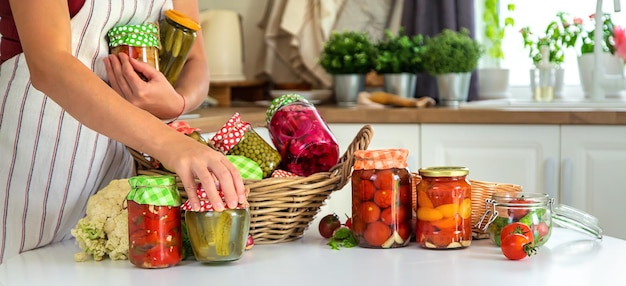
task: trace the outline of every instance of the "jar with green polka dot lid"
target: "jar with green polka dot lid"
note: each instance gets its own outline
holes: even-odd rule
[[[273,171],[278,168],[281,162],[281,157],[279,153],[252,128],[250,123],[242,121],[239,113],[235,113],[210,140],[213,146],[218,150],[227,155],[237,155],[246,157],[257,163],[263,172],[263,178],[270,177]]]
[[[160,42],[159,31],[157,25],[152,23],[148,23],[146,24],[130,25],[116,26],[109,30],[107,34],[109,46],[109,50],[111,54],[125,53],[130,57],[149,64],[159,71],[159,56]]]
[[[314,106],[299,94],[286,94],[274,99],[266,113],[266,120],[271,140],[280,154],[282,159],[281,168],[292,173],[302,176],[308,176],[315,173],[329,171],[339,161],[339,147],[336,139],[327,124]]]

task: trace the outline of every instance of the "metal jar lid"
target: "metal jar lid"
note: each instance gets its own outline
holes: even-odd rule
[[[469,169],[465,167],[457,166],[439,166],[435,167],[420,168],[418,173],[422,176],[431,177],[452,177],[467,176],[469,173]]]

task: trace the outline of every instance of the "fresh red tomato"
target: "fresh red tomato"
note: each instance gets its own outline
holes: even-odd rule
[[[534,242],[534,237],[533,232],[529,226],[523,223],[519,222],[514,222],[509,224],[502,228],[500,235],[500,241],[503,241],[505,237],[511,234],[521,234],[525,236],[529,241],[530,242]]]
[[[336,214],[332,213],[334,214],[329,214],[323,217],[320,221],[318,227],[319,232],[322,237],[326,238],[330,238],[333,234],[333,232],[341,226],[341,224],[339,218]]]
[[[529,208],[521,206],[517,207],[511,206],[507,209],[509,217],[513,218],[514,220],[518,220],[525,216],[529,211]],[[529,200],[528,200],[522,198],[518,199],[514,199],[508,202],[511,204],[529,204],[534,202]]]
[[[514,233],[507,236],[502,240],[501,245],[501,251],[508,259],[513,260],[520,260],[524,258],[532,255],[536,253],[536,249],[533,243],[529,241],[527,237],[521,234]]]
[[[347,217],[347,218],[344,224],[345,227],[352,229],[352,219],[351,217]]]

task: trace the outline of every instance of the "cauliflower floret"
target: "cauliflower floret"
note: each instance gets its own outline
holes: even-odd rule
[[[75,260],[79,262],[87,260],[87,254],[92,256],[95,261],[99,261],[108,255],[112,260],[127,259],[128,249],[128,213],[123,206],[127,195],[131,189],[127,179],[112,180],[108,185],[88,199],[86,211],[86,216],[78,221],[76,227],[71,230],[71,234],[75,237],[84,254],[79,253],[75,255]]]

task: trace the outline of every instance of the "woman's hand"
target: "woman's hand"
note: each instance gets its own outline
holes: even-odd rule
[[[149,112],[159,118],[164,119],[176,118],[184,112],[185,104],[183,97],[171,85],[162,73],[150,65],[132,58],[124,53],[120,53],[117,55],[110,55],[104,59],[105,67],[109,78],[110,86],[118,93],[128,101],[134,105]]]
[[[196,191],[197,186],[195,178],[199,179],[203,186],[211,203],[216,211],[220,211],[224,209],[224,204],[216,189],[220,187],[224,195],[224,200],[229,208],[234,208],[246,202],[245,187],[241,176],[239,172],[223,154],[195,141],[191,138],[187,136],[186,140],[176,140],[179,144],[171,148],[167,148],[167,158],[159,159],[163,164],[173,167],[176,173],[180,178],[192,207],[197,210],[200,206]]]

